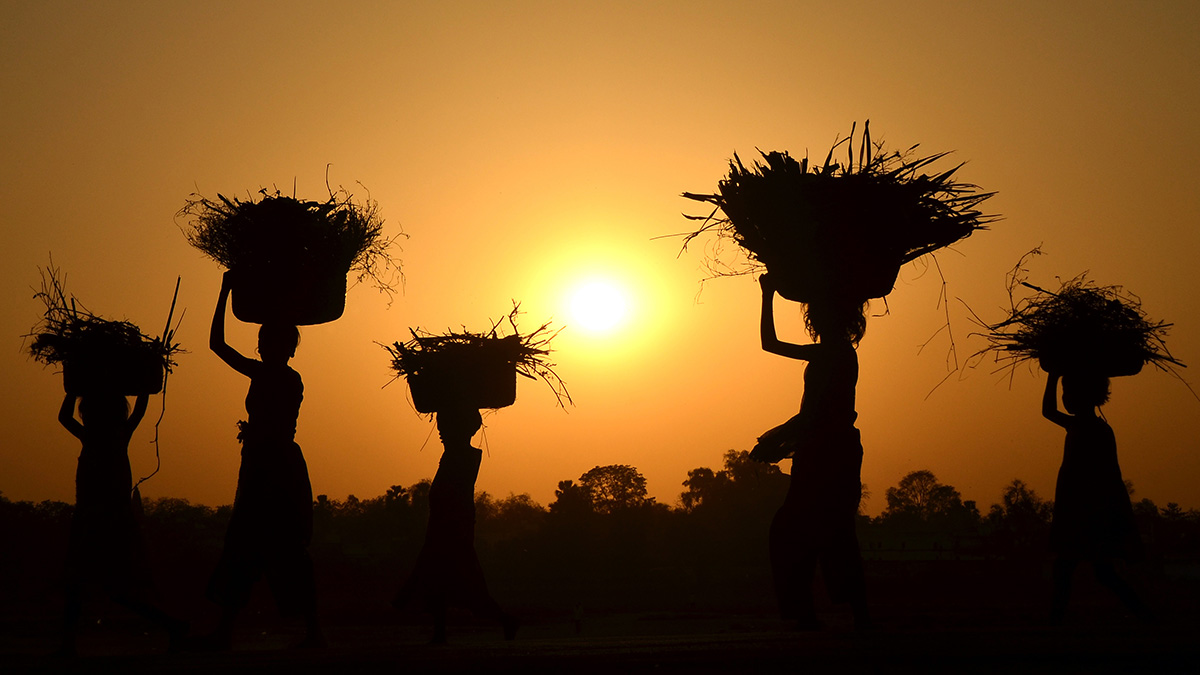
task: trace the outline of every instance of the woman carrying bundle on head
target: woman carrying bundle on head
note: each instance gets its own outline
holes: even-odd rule
[[[782,615],[807,630],[821,627],[814,609],[812,588],[818,563],[833,602],[850,603],[856,626],[865,628],[869,623],[861,559],[854,525],[861,494],[860,475],[863,451],[856,426],[855,395],[858,373],[857,345],[866,331],[865,302],[841,298],[815,299],[804,306],[805,324],[814,343],[801,345],[778,340],[774,323],[773,301],[777,290],[769,273],[759,277],[762,290],[761,336],[764,351],[807,362],[800,413],[762,435],[749,456],[760,461],[775,462],[792,456],[791,480],[785,501],[771,522],[769,547],[775,588]]]
[[[128,445],[147,408],[148,394],[139,394],[131,413],[126,397],[118,392],[89,391],[81,397],[68,391],[59,413],[59,423],[82,443],[76,476],[76,504],[72,517],[68,550],[66,603],[63,652],[74,655],[85,590],[92,586],[101,588],[113,599],[139,613],[168,632],[172,651],[178,648],[188,629],[187,622],[170,616],[154,603],[151,577],[139,523],[141,508],[140,494],[133,488]]]
[[[245,357],[225,342],[225,313],[232,284],[230,271],[225,273],[211,328],[210,347],[227,365],[251,380],[245,403],[248,419],[238,424],[242,450],[236,495],[221,557],[207,588],[207,596],[223,608],[220,623],[211,640],[213,649],[229,650],[236,616],[249,600],[254,583],[265,574],[281,615],[304,617],[306,633],[299,647],[323,647],[324,639],[317,620],[313,570],[308,548],[312,532],[312,492],[305,459],[294,437],[303,394],[302,378],[288,363],[298,347],[299,332],[295,325],[264,322],[258,333],[259,360]]]
[[[800,414],[763,435],[751,456],[769,463],[793,456],[791,488],[771,527],[771,560],[782,613],[806,629],[819,627],[812,603],[812,581],[819,561],[835,600],[852,604],[856,626],[868,623],[854,523],[861,494],[860,472],[862,457],[854,408],[858,366],[855,348],[864,334],[866,301],[889,295],[903,265],[964,239],[996,219],[977,208],[993,195],[957,178],[958,167],[932,174],[925,171],[946,153],[917,157],[914,146],[902,152],[885,150],[883,142],[873,142],[865,124],[855,154],[855,133],[835,143],[822,164],[792,157],[785,151],[760,152],[762,159],[748,166],[735,154],[713,194],[683,193],[683,197],[712,205],[709,215],[686,216],[703,224],[684,238],[684,246],[709,231],[717,236],[706,264],[715,277],[762,272],[762,344],[766,351],[808,362]],[[772,303],[775,294],[804,305],[807,325],[815,344],[798,346],[777,340]],[[718,245],[731,239],[736,248]],[[834,160],[843,151],[846,160]]]
[[[1058,624],[1064,620],[1073,572],[1080,562],[1091,562],[1099,581],[1114,592],[1129,609],[1147,619],[1149,614],[1141,599],[1116,572],[1114,560],[1134,561],[1141,556],[1141,545],[1127,488],[1119,466],[1114,433],[1099,409],[1109,399],[1110,378],[1138,374],[1147,363],[1169,372],[1183,364],[1171,356],[1164,341],[1170,324],[1149,319],[1141,309],[1140,300],[1117,286],[1098,286],[1082,275],[1062,283],[1055,293],[1025,282],[1027,258],[1042,253],[1037,248],[1022,258],[1009,274],[1008,283],[1011,305],[1007,319],[988,326],[989,352],[1012,365],[1035,360],[1048,375],[1042,402],[1042,416],[1067,430],[1063,458],[1057,478],[1051,529],[1051,548],[1057,557],[1054,564],[1051,621]],[[1062,382],[1062,412],[1058,404],[1058,382]],[[1034,292],[1018,299],[1018,289],[1027,289]]]
[[[397,610],[418,603],[434,617],[434,644],[446,643],[446,616],[449,605],[468,609],[482,617],[500,622],[506,640],[514,639],[519,622],[501,609],[488,590],[474,545],[475,509],[475,486],[483,453],[470,442],[482,425],[481,408],[504,408],[515,403],[517,374],[547,382],[561,405],[571,399],[548,359],[550,341],[556,334],[547,323],[530,333],[520,334],[515,323],[520,308],[516,305],[506,318],[512,334],[502,335],[502,321],[497,321],[487,333],[451,332],[439,336],[412,329],[412,340],[387,346],[396,375],[406,377],[417,413],[434,413],[444,450],[429,492],[429,518],[426,537],[413,570],[392,601]]]
[[[30,355],[40,363],[61,366],[65,393],[58,417],[62,426],[82,443],[76,474],[76,502],[71,522],[66,571],[66,601],[62,653],[74,655],[85,593],[95,587],[168,631],[172,650],[179,647],[188,624],[167,614],[153,602],[153,586],[140,526],[142,508],[140,494],[133,482],[127,447],[146,410],[150,395],[161,392],[180,346],[172,342],[171,318],[174,302],[162,337],[151,338],[129,321],[114,321],[92,314],[65,290],[65,278],[56,267],[42,269],[42,290],[35,296],[46,304],[42,319],[31,334]],[[126,396],[136,396],[132,412]]]
[[[303,200],[264,188],[244,199],[218,194],[214,200],[193,193],[177,215],[190,219],[183,232],[191,245],[227,269],[212,325],[210,347],[223,361],[251,380],[246,402],[248,421],[239,424],[242,455],[237,492],[222,557],[208,588],[208,595],[225,609],[212,646],[226,650],[230,645],[234,618],[248,600],[251,587],[260,575],[266,574],[281,612],[305,617],[306,635],[299,646],[319,646],[325,644],[316,619],[312,564],[307,549],[312,535],[312,494],[305,460],[294,438],[304,388],[299,374],[288,366],[299,340],[298,326],[336,321],[344,313],[348,275],[374,279],[379,289],[389,294],[400,270],[390,252],[395,238],[385,237],[377,203],[369,199],[356,201],[347,190],[330,188],[327,200]],[[224,320],[232,291],[232,314],[241,321],[261,324],[258,339],[260,361],[245,357],[225,343]]]

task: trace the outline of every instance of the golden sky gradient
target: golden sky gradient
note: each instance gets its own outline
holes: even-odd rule
[[[1172,322],[1171,353],[1195,368],[1200,362],[1200,303],[1196,296],[1200,219],[1194,160],[1200,155],[1200,4],[1185,1],[1141,3],[515,2],[33,3],[4,0],[0,30],[0,283],[0,330],[10,345],[1,361],[0,490],[10,500],[72,499],[78,442],[56,424],[62,380],[27,357],[21,339],[39,318],[37,269],[53,255],[73,292],[92,310],[158,332],[179,275],[185,317],[177,337],[187,350],[170,380],[161,432],[162,470],[142,491],[215,505],[232,502],[239,458],[235,435],[248,382],[207,351],[207,331],[220,280],[220,268],[187,245],[173,217],[189,194],[241,193],[275,185],[302,198],[322,198],[326,179],[377,200],[391,232],[403,231],[404,292],[391,303],[365,285],[351,289],[343,319],[305,329],[295,365],[307,385],[298,433],[316,493],[370,497],[434,474],[440,450],[431,423],[411,410],[403,382],[393,383],[382,343],[405,338],[408,328],[483,328],[520,300],[528,329],[550,319],[563,326],[554,357],[577,405],[564,413],[544,384],[521,380],[517,405],[486,417],[486,457],[477,487],[500,496],[525,492],[548,504],[556,484],[602,464],[633,464],[646,475],[652,495],[674,504],[689,468],[719,466],[724,450],[750,448],[758,434],[796,412],[804,365],[766,354],[758,348],[758,285],[749,277],[711,281],[700,292],[701,250],[678,257],[679,240],[653,238],[689,229],[681,214],[704,210],[678,194],[713,190],[733,151],[750,158],[757,148],[820,155],[855,121],[870,119],[873,135],[892,146],[955,151],[962,178],[1000,193],[985,205],[1006,219],[940,255],[960,364],[981,346],[963,303],[988,320],[1002,317],[1005,274],[1027,250],[1042,244],[1031,280],[1047,285],[1086,270],[1101,284],[1121,284],[1141,297],[1150,316]],[[994,373],[989,363],[946,377],[946,334],[919,349],[945,322],[938,275],[917,264],[908,266],[862,342],[858,407],[872,514],[884,508],[883,492],[910,470],[928,468],[985,509],[1015,477],[1050,498],[1062,449],[1063,431],[1040,418],[1041,372]],[[1116,381],[1106,413],[1117,434],[1121,466],[1141,497],[1200,508],[1200,403],[1178,379],[1152,370]],[[629,325],[605,336],[572,324],[568,292],[593,276],[606,276],[629,290]],[[129,450],[137,476],[152,471],[155,399]],[[795,308],[779,305],[782,337],[804,340]],[[254,328],[230,321],[230,344],[250,354]]]

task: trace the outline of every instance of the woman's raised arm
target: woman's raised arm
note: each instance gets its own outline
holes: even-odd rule
[[[760,325],[760,333],[762,348],[767,352],[793,359],[809,360],[816,356],[818,350],[815,344],[800,345],[779,340],[776,333],[773,309],[773,303],[776,287],[768,273],[763,273],[759,279],[762,290],[762,303]]]
[[[139,394],[136,399],[135,403],[127,422],[128,431],[131,435],[140,423],[143,418],[148,406],[149,394]]]
[[[249,377],[252,366],[253,360],[242,355],[225,341],[225,318],[228,299],[232,285],[231,271],[226,271],[222,278],[222,285],[212,321],[210,332],[210,349],[227,364],[240,373]]]
[[[1060,411],[1058,407],[1058,384],[1060,376],[1054,373],[1048,373],[1046,387],[1044,393],[1042,405],[1042,413],[1045,418],[1054,423],[1060,426],[1066,427],[1070,421],[1071,416]]]
[[[77,396],[71,393],[67,393],[60,408],[58,419],[61,425],[76,437],[82,439],[83,430],[83,426],[75,417],[75,412]]]

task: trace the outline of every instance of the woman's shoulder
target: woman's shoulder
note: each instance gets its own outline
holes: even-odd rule
[[[1086,415],[1068,415],[1065,426],[1069,436],[1071,435],[1096,439],[1115,439],[1115,435],[1111,427],[1103,418]]]
[[[857,359],[857,351],[854,344],[845,340],[831,340],[814,343],[819,347],[821,351],[831,355],[838,355],[845,358],[852,357]]]
[[[857,355],[857,351],[851,343],[842,341],[833,341],[829,342],[816,343],[820,350],[820,359],[832,364],[839,364],[843,366],[852,366],[856,367],[858,362]]]
[[[252,378],[261,378],[284,382],[302,384],[302,379],[299,373],[288,365],[270,364],[257,360],[252,360],[253,365],[250,374]]]
[[[284,366],[284,377],[302,387],[302,378],[299,372],[289,366]]]

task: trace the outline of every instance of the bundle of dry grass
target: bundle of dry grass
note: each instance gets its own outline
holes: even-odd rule
[[[478,334],[464,330],[437,335],[411,328],[412,340],[384,346],[392,357],[392,368],[409,383],[414,405],[420,413],[429,413],[454,407],[501,408],[515,403],[516,374],[545,381],[553,391],[560,405],[571,400],[564,383],[553,370],[554,365],[546,357],[550,353],[549,344],[558,331],[551,331],[549,322],[522,336],[516,325],[519,307],[515,306],[504,319],[494,322],[490,330]],[[503,335],[505,324],[512,333]]]
[[[73,297],[65,292],[65,276],[56,268],[39,269],[42,279],[41,290],[34,296],[43,301],[45,308],[42,319],[26,337],[29,341],[29,353],[36,360],[48,365],[61,365],[64,376],[64,387],[68,393],[81,395],[95,392],[118,393],[126,395],[153,394],[162,390],[165,375],[176,365],[173,357],[182,351],[178,343],[173,342],[175,330],[170,326],[175,304],[173,300],[163,337],[151,338],[130,322],[103,319],[87,310]]]
[[[401,276],[400,265],[389,253],[397,237],[385,238],[377,202],[368,199],[357,203],[345,188],[330,189],[327,201],[305,201],[263,189],[246,200],[218,195],[216,200],[193,194],[177,215],[189,220],[183,232],[193,246],[235,274],[233,310],[240,320],[258,323],[273,321],[300,324],[324,323],[340,317],[344,309],[347,276],[354,273],[359,282],[369,277],[378,289],[390,295]]]
[[[330,270],[344,274],[355,270],[360,280],[370,277],[390,291],[392,278],[399,272],[399,265],[388,252],[394,241],[383,236],[383,219],[379,216],[378,203],[369,199],[357,204],[344,188],[330,191],[329,199],[323,202],[298,200],[264,188],[246,200],[218,195],[216,201],[193,193],[178,215],[191,220],[184,232],[188,242],[227,269],[281,265],[318,270]]]
[[[885,150],[882,142],[872,143],[868,125],[864,125],[856,159],[853,126],[850,136],[835,143],[822,165],[811,164],[807,158],[797,161],[785,152],[761,152],[764,162],[747,168],[735,153],[728,176],[719,182],[716,194],[682,193],[685,198],[713,204],[711,215],[685,217],[703,222],[698,230],[684,236],[684,250],[696,237],[715,230],[719,244],[709,253],[708,268],[714,276],[756,273],[766,267],[777,280],[784,297],[803,302],[830,295],[862,300],[889,294],[901,265],[959,241],[999,217],[982,213],[977,207],[994,194],[955,179],[961,164],[941,173],[927,174],[922,171],[948,153],[915,157],[916,145],[903,152]],[[721,240],[734,240],[746,256],[731,260],[720,245]],[[845,144],[847,162],[834,162],[834,153]]]
[[[1082,275],[1062,283],[1058,292],[1051,292],[1024,281],[1024,259],[1009,275],[1009,292],[1012,299],[1008,317],[1003,321],[986,326],[989,346],[985,351],[994,353],[997,361],[1013,366],[1036,359],[1043,370],[1058,374],[1084,372],[1114,377],[1137,374],[1147,362],[1165,371],[1183,364],[1169,354],[1164,340],[1171,324],[1149,319],[1142,309],[1140,299],[1117,286],[1099,286]],[[1033,292],[1017,300],[1018,289],[1026,289]]]

